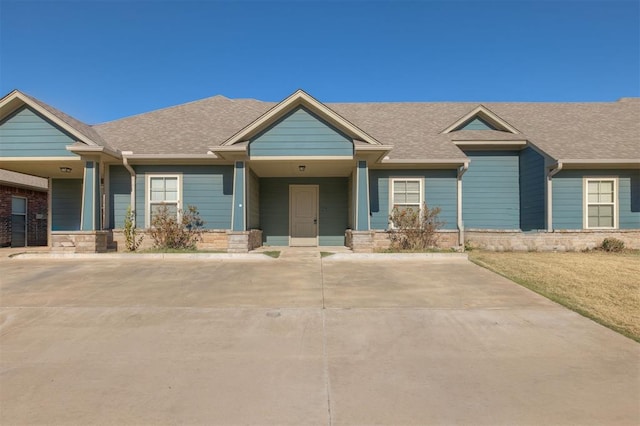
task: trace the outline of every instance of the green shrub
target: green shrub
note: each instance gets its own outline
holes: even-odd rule
[[[149,232],[154,242],[154,247],[161,249],[177,249],[192,250],[196,248],[197,242],[201,239],[202,229],[204,224],[195,206],[188,206],[187,211],[179,210],[177,218],[175,213],[170,213],[165,205],[163,206],[154,214]]]
[[[137,231],[135,225],[135,212],[131,210],[131,206],[128,206],[125,218],[124,225],[124,231],[126,250],[129,251],[136,251],[140,246],[145,235],[137,236]]]
[[[601,244],[600,247],[603,251],[610,252],[621,252],[624,250],[624,246],[625,246],[624,242],[618,239],[614,238],[605,238]]]
[[[389,231],[390,236],[391,248],[395,250],[423,250],[435,247],[437,243],[438,237],[437,231],[446,223],[439,221],[438,216],[442,210],[438,207],[430,209],[424,202],[421,209],[415,208],[404,208],[400,209],[394,206],[389,218],[393,228]]]

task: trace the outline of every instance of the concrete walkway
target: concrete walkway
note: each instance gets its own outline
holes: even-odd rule
[[[380,424],[640,424],[640,345],[458,257],[402,260],[321,257],[318,250],[284,250],[281,258],[263,262],[196,259],[145,260],[27,259],[0,257],[0,424],[306,424],[357,425]]]

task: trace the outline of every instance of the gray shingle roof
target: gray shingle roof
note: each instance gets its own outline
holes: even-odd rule
[[[484,103],[486,107],[520,130],[522,134],[514,135],[506,132],[467,130],[441,134],[444,129],[479,105],[478,103],[327,103],[326,105],[385,145],[393,145],[394,149],[389,156],[393,159],[461,159],[466,156],[450,141],[475,139],[505,141],[527,139],[556,159],[640,159],[640,99],[632,98],[616,102],[598,103]],[[133,151],[139,154],[205,154],[210,146],[219,145],[239,130],[259,117],[276,104],[249,99],[232,100],[221,95],[201,100],[94,126],[98,134],[114,148]]]
[[[99,145],[110,147],[110,146],[96,131],[93,127],[82,122],[55,108],[31,96],[21,92],[25,96],[71,127],[76,131],[89,139]]]
[[[48,187],[48,180],[44,178],[33,176],[7,170],[0,169],[0,184],[12,186],[26,187],[37,190],[46,191]]]
[[[484,103],[483,105],[519,130],[521,134],[487,130],[464,130],[443,134],[441,132],[480,104],[471,102],[443,103],[326,103],[327,106],[383,144],[394,146],[390,159],[464,159],[465,155],[452,141],[481,139],[499,141],[528,140],[557,160],[584,160],[640,159],[640,98],[624,98],[616,102],[586,103]],[[30,96],[29,98],[83,135],[101,145],[138,154],[205,154],[210,147],[219,145],[273,107],[277,103],[246,99],[230,99],[223,96],[217,96],[93,126],[88,125]]]

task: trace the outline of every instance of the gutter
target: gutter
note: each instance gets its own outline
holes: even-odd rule
[[[462,212],[462,177],[469,167],[469,162],[467,159],[457,170],[457,226],[459,233],[459,245],[462,246],[464,245],[464,226]]]
[[[134,228],[136,225],[136,214],[135,216],[136,206],[135,202],[136,200],[136,172],[128,162],[128,156],[134,155],[132,151],[124,151],[121,153],[124,167],[128,170],[131,176],[131,198],[130,200],[131,210],[134,214],[133,215],[133,222]]]
[[[552,189],[552,178],[563,169],[563,162],[558,161],[556,165],[551,167],[547,175],[546,189],[547,203],[547,232],[553,232],[553,220]]]

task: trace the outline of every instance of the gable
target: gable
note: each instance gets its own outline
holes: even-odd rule
[[[249,145],[249,157],[286,157],[293,156],[316,157],[353,157],[353,144],[350,138],[304,107],[300,106],[287,114],[250,140]]]
[[[476,116],[455,130],[503,130],[497,128],[491,124],[487,121],[478,116]]]
[[[10,115],[0,123],[0,151],[3,157],[75,157],[75,155],[67,150],[65,146],[73,144],[75,140],[68,134],[30,108],[25,106]]]
[[[480,105],[457,120],[441,132],[441,133],[445,134],[457,131],[466,130],[489,130],[506,132],[514,134],[520,134],[518,130],[496,114],[483,105]]]

